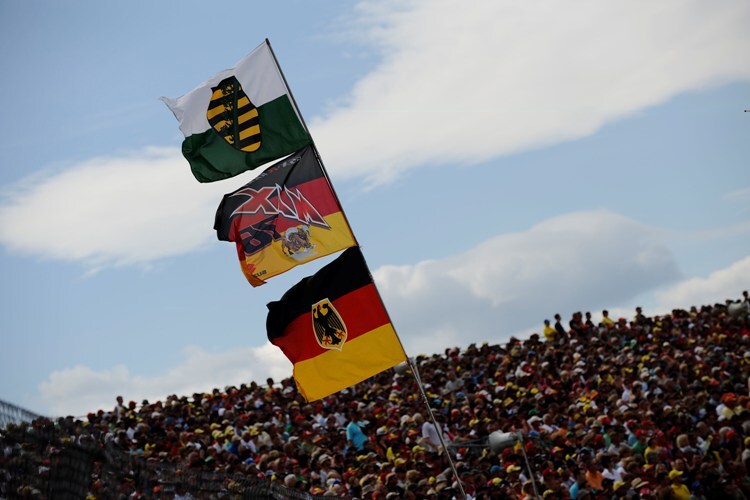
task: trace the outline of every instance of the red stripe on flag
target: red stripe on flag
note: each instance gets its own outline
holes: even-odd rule
[[[337,299],[332,302],[346,326],[347,332],[347,338],[343,348],[346,349],[346,343],[383,325],[389,323],[388,315],[373,284],[369,284]],[[298,317],[288,325],[283,336],[274,339],[273,343],[281,349],[293,364],[319,355],[329,350],[321,347],[317,342],[313,327],[311,311]]]
[[[324,217],[337,212],[341,212],[341,208],[337,202],[327,181],[323,176],[314,180],[300,184],[289,189],[289,193],[284,192],[283,187],[280,197],[275,196],[267,202],[266,210],[277,209],[279,213],[269,213],[259,208],[259,202],[245,206],[241,205],[237,208],[238,213],[231,218],[231,228],[229,234],[230,241],[240,242],[239,233],[251,226],[276,215],[276,230],[282,232],[291,227],[306,223],[308,218],[312,219],[310,223],[314,225],[318,215]],[[258,210],[253,213],[242,213],[243,210]]]

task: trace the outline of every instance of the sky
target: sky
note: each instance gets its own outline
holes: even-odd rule
[[[291,375],[291,364],[265,337],[266,304],[335,257],[300,266],[253,290],[239,270],[234,244],[216,240],[212,219],[222,196],[253,179],[257,171],[209,184],[197,183],[180,151],[183,135],[159,96],[178,97],[235,63],[268,38],[318,149],[408,356],[539,333],[544,319],[583,310],[631,318],[637,305],[650,315],[737,298],[750,284],[750,111],[750,4],[744,0],[584,1],[576,2],[454,1],[438,0],[346,2],[342,0],[207,3],[194,1],[70,2],[0,0],[0,107],[5,111],[0,122],[0,398],[43,415],[77,415],[114,406],[116,395],[139,402]]]

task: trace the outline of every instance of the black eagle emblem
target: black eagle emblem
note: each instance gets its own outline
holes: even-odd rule
[[[347,337],[347,329],[341,317],[329,299],[323,299],[312,306],[312,315],[313,327],[318,344],[323,348],[341,350]]]
[[[208,121],[215,131],[229,144],[242,151],[250,153],[258,150],[261,145],[261,134],[258,110],[245,93],[236,77],[232,76],[221,81],[216,87],[212,87],[212,94],[206,114]]]

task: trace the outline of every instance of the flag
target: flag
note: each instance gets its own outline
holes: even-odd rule
[[[260,286],[269,278],[285,272],[296,266],[356,245],[356,241],[312,147],[308,146],[299,152],[271,166],[250,182],[237,190],[224,196],[217,210],[214,227],[220,240],[235,242],[243,273],[253,286]]]
[[[305,278],[286,292],[280,300],[268,304],[267,330],[269,340],[281,349],[294,366],[294,377],[300,392],[308,402],[322,398],[358,383],[406,360],[406,355],[393,328],[358,247],[353,247],[346,250],[335,260],[318,271],[315,275]]]
[[[185,137],[182,146],[183,154],[190,164],[194,176],[201,182],[211,182],[231,177],[287,155],[312,142],[289,96],[289,92],[269,45],[265,41],[232,68],[219,73],[187,94],[175,99],[161,98],[174,114]]]

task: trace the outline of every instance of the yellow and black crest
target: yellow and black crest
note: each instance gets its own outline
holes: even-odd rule
[[[208,121],[215,131],[228,143],[237,149],[247,152],[257,151],[261,145],[261,135],[258,110],[244,92],[239,82],[235,77],[231,76],[221,81],[216,87],[212,87],[212,96],[206,114]]]
[[[341,317],[329,299],[323,299],[312,306],[312,315],[313,327],[318,344],[325,349],[332,349],[341,350],[347,337],[347,329]]]

